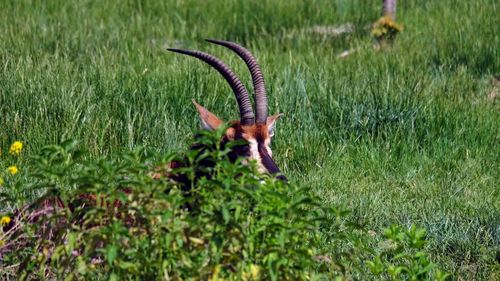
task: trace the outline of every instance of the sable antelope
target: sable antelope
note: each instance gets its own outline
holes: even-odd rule
[[[231,126],[227,129],[221,142],[223,143],[234,140],[244,140],[245,144],[235,147],[230,154],[232,160],[241,157],[257,161],[259,173],[268,173],[276,176],[276,178],[285,181],[287,180],[278,167],[272,157],[272,152],[270,146],[272,138],[274,134],[275,123],[282,114],[268,116],[268,107],[265,85],[263,75],[259,65],[253,55],[245,48],[235,43],[226,41],[206,39],[208,42],[223,46],[235,52],[246,64],[250,72],[253,84],[255,103],[255,116],[254,114],[248,92],[243,84],[233,71],[220,60],[212,55],[198,51],[168,48],[168,50],[200,59],[215,69],[223,76],[230,86],[236,98],[239,108],[240,120],[231,121]],[[202,125],[205,129],[212,130],[221,126],[224,122],[215,115],[199,104],[193,98],[193,102],[199,114]]]
[[[233,71],[220,60],[213,56],[203,52],[178,49],[168,49],[168,50],[197,58],[205,62],[217,70],[229,84],[235,96],[239,107],[240,119],[232,121],[221,142],[223,144],[235,140],[244,140],[244,144],[233,147],[229,155],[231,159],[235,160],[240,157],[257,161],[259,172],[275,175],[278,180],[287,181],[286,177],[282,174],[272,157],[272,152],[270,147],[271,139],[274,135],[275,122],[283,114],[268,115],[266,90],[262,72],[255,58],[246,48],[232,42],[217,40],[206,40],[209,42],[229,48],[243,59],[250,71],[253,83],[255,103],[255,116],[254,114],[247,89]],[[37,220],[40,215],[45,215],[52,212],[56,208],[63,208],[67,206],[57,197],[45,199],[39,204],[34,204],[27,209],[35,209],[30,220]],[[203,128],[213,130],[221,126],[224,122],[194,100],[192,100],[199,114]],[[72,210],[76,205],[81,206],[83,202],[97,202],[97,196],[92,194],[80,194],[75,202],[70,202],[68,207]],[[188,181],[183,175],[167,176],[179,182],[186,182]],[[119,202],[109,202],[104,199],[102,204],[109,206],[118,206]],[[169,168],[175,168],[183,164],[178,162],[171,162]],[[153,178],[164,176],[159,173],[153,173]],[[14,226],[14,220],[6,229],[7,230]],[[128,193],[128,189],[124,189],[124,193]]]

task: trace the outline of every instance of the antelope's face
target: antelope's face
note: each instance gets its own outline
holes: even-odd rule
[[[226,131],[222,142],[238,140],[244,140],[243,144],[233,147],[229,155],[232,160],[241,157],[246,159],[253,160],[257,163],[259,173],[266,173],[276,175],[279,180],[286,180],[286,176],[282,175],[280,170],[272,157],[271,140],[274,135],[275,122],[283,115],[277,114],[268,117],[265,124],[260,124],[242,125],[240,121],[232,121],[230,126]],[[209,130],[214,130],[225,123],[205,108],[192,100],[198,111],[203,128]]]
[[[276,175],[278,179],[285,180],[278,167],[272,157],[272,152],[270,147],[271,139],[274,134],[274,126],[276,121],[281,115],[268,116],[267,105],[267,98],[263,76],[257,61],[249,51],[236,43],[218,40],[207,40],[208,42],[223,46],[235,52],[246,64],[250,72],[252,79],[254,91],[255,105],[255,115],[250,101],[248,92],[240,80],[232,70],[221,61],[215,57],[203,52],[178,49],[168,49],[168,50],[197,58],[205,62],[217,70],[225,79],[233,90],[239,107],[240,117],[240,121],[233,121],[231,126],[227,129],[223,142],[233,140],[244,140],[245,144],[234,147],[230,154],[232,158],[242,157],[253,160],[257,162],[259,172]],[[202,106],[192,100],[198,110],[203,127],[212,130],[219,127],[224,123],[219,118]]]

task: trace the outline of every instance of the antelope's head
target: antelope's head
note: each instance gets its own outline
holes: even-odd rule
[[[230,154],[231,158],[243,157],[257,162],[259,172],[275,175],[278,179],[286,181],[286,177],[281,172],[272,157],[271,144],[271,139],[274,134],[275,123],[281,114],[268,116],[267,101],[264,79],[260,67],[252,54],[246,49],[239,45],[232,42],[216,40],[206,40],[209,42],[229,48],[244,60],[250,71],[253,83],[255,103],[255,115],[254,113],[247,89],[233,71],[220,60],[213,56],[203,52],[178,49],[168,49],[168,50],[197,58],[207,63],[219,72],[225,79],[231,87],[235,95],[239,108],[240,120],[231,121],[231,126],[227,129],[224,137],[222,141],[225,142],[235,140],[244,140],[244,144],[234,147]],[[200,117],[202,125],[205,129],[214,130],[225,123],[214,114],[193,100]]]

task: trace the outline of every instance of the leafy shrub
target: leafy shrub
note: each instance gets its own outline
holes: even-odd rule
[[[27,169],[27,179],[23,184],[11,182],[6,185],[22,187],[25,194],[43,192],[31,206],[20,209],[9,227],[0,232],[5,243],[0,249],[0,274],[23,279],[36,279],[40,278],[73,280],[90,279],[129,280],[292,280],[368,279],[419,280],[447,277],[430,263],[423,249],[425,240],[422,230],[415,228],[405,231],[395,226],[385,231],[390,248],[369,247],[377,241],[362,228],[348,221],[348,210],[326,207],[304,187],[284,183],[262,175],[257,176],[255,166],[229,161],[228,154],[231,145],[220,147],[219,142],[223,130],[212,133],[200,132],[196,150],[187,151],[182,158],[173,154],[159,156],[140,149],[111,158],[86,160],[74,140],[58,146],[47,146],[33,160]],[[184,176],[191,180],[188,187],[170,179],[176,176]],[[180,168],[172,169],[160,168],[175,160],[183,163]],[[157,177],[155,175],[169,173],[169,177]]]
[[[412,226],[409,229],[405,230],[398,226],[394,225],[384,230],[384,235],[385,239],[381,244],[382,246],[379,252],[373,260],[366,263],[373,274],[386,280],[445,280],[449,275],[436,268],[436,264],[430,262],[427,253],[423,250],[426,243],[425,237],[426,233],[425,229]],[[433,269],[435,269],[434,274],[430,274]]]

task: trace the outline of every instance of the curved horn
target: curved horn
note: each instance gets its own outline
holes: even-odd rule
[[[255,104],[256,124],[265,124],[267,121],[268,112],[267,107],[267,98],[264,79],[261,69],[253,55],[245,48],[235,43],[227,41],[208,39],[206,41],[226,47],[232,50],[242,58],[246,64],[250,71],[253,83],[254,90],[255,96]]]
[[[254,124],[254,115],[249,97],[248,92],[245,87],[233,71],[221,61],[215,57],[204,52],[187,50],[168,48],[169,51],[171,51],[195,57],[205,62],[217,70],[225,79],[229,83],[236,97],[239,106],[240,118],[242,125],[249,125]]]

